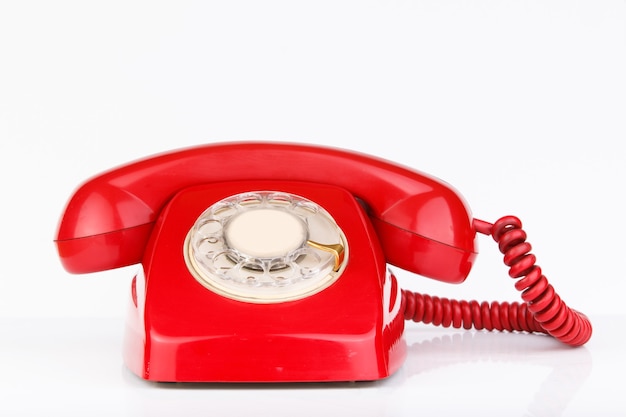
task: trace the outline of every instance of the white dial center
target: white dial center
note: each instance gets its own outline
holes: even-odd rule
[[[224,235],[229,247],[251,257],[266,258],[275,258],[282,257],[302,246],[307,241],[307,233],[305,225],[299,218],[283,210],[271,209],[257,209],[243,212],[230,219],[224,231]]]

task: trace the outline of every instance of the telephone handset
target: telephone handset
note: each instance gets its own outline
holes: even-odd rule
[[[465,201],[453,188],[432,176],[357,152],[312,145],[252,142],[212,144],[169,152],[136,161],[98,175],[80,186],[66,205],[55,240],[62,264],[70,273],[88,273],[141,263],[141,268],[132,281],[124,353],[125,365],[143,379],[159,381],[225,382],[374,380],[389,376],[401,366],[406,349],[402,335],[405,319],[452,327],[548,333],[570,346],[584,345],[592,333],[588,318],[564,305],[540,271],[518,219],[507,215],[493,224],[473,218]],[[400,289],[387,264],[449,283],[462,283],[469,274],[476,254],[476,232],[494,237],[521,293],[524,303],[481,303],[442,299]]]

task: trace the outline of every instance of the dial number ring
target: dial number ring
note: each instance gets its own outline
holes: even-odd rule
[[[303,197],[288,193],[271,191],[258,191],[239,194],[223,199],[205,210],[196,221],[186,237],[184,253],[188,268],[194,277],[204,286],[222,295],[242,301],[265,303],[281,302],[302,298],[322,290],[332,284],[341,274],[347,262],[347,249],[346,238],[330,214],[319,205]]]

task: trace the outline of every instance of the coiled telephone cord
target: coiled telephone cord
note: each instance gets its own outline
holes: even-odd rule
[[[430,323],[438,326],[481,330],[518,331],[546,333],[571,346],[581,346],[591,338],[592,328],[588,319],[583,314],[569,308],[556,293],[536,263],[536,256],[530,253],[532,247],[526,240],[527,236],[519,219],[513,216],[504,216],[493,224],[474,218],[474,226],[477,232],[492,236],[504,256],[504,262],[509,268],[509,275],[513,278],[522,278],[515,283],[515,288],[521,292],[522,303],[462,301],[445,299],[402,290],[402,307],[405,319],[417,322]]]

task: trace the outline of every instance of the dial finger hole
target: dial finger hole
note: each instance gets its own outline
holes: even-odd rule
[[[266,269],[264,263],[261,261],[257,259],[254,259],[250,260],[246,260],[242,262],[238,263],[238,267],[244,270],[249,271],[263,271]]]
[[[255,193],[251,193],[249,194],[245,194],[241,196],[240,197],[237,202],[240,206],[248,208],[252,206],[253,207],[254,206],[261,205],[263,202],[263,196],[259,194]]]
[[[290,195],[283,193],[277,193],[273,194],[270,194],[267,199],[269,204],[280,207],[288,207],[292,205],[293,204],[293,200],[290,196]]]
[[[298,260],[298,265],[300,269],[300,273],[304,279],[310,278],[317,275],[321,271],[322,260],[320,255],[313,251],[307,250]]]
[[[211,238],[202,239],[196,247],[197,251],[206,256],[214,254],[216,251],[221,250],[223,246],[221,240],[215,237],[209,237]]]
[[[207,219],[199,224],[197,227],[197,232],[199,236],[203,238],[207,238],[215,235],[222,232],[222,225],[220,221],[216,219]]]
[[[291,284],[295,275],[295,271],[297,270],[297,266],[292,263],[289,264],[281,263],[278,269],[272,270],[269,273],[274,285],[281,286],[285,286]]]
[[[259,286],[263,284],[264,268],[262,263],[257,260],[246,260],[240,262],[235,265],[232,272],[233,278],[237,282],[239,282],[248,286]]]
[[[211,209],[214,215],[220,219],[224,220],[228,218],[237,213],[237,206],[230,202],[226,203],[220,203],[216,204],[216,206]]]
[[[233,254],[231,252],[233,251],[224,251],[215,255],[211,260],[212,264],[212,268],[219,277],[223,279],[231,279],[230,271],[234,268],[235,264],[232,259]]]
[[[305,201],[300,201],[295,204],[293,209],[295,213],[301,216],[306,217],[314,216],[318,213],[318,209],[316,205]]]

